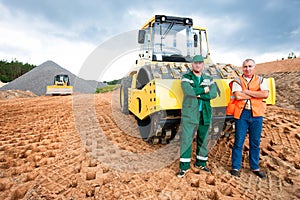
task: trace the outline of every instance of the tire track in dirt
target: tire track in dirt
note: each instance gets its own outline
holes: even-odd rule
[[[32,191],[32,185],[42,175],[45,166],[53,164],[60,152],[60,148],[64,142],[60,136],[61,134],[59,130],[64,130],[69,128],[68,125],[62,122],[68,120],[68,114],[62,107],[55,110],[51,109],[54,98],[50,98],[40,97],[41,98],[25,99],[19,99],[15,101],[1,102],[1,116],[5,116],[5,118],[1,118],[0,122],[1,130],[1,149],[0,153],[2,170],[1,169],[0,185],[2,185],[1,192],[1,196],[5,199],[16,199],[21,198]],[[66,99],[62,99],[61,103],[66,103]]]
[[[115,120],[112,115],[111,100],[111,93],[105,100],[105,95],[102,96],[98,95],[89,95],[74,97],[79,99],[73,99],[75,122],[78,131],[89,152],[98,160],[109,167],[119,170],[131,172],[145,172],[152,171],[163,168],[176,160],[178,155],[178,142],[175,141],[167,145],[157,146],[151,146],[144,142],[140,139],[132,136],[121,130],[115,122]],[[123,120],[127,120],[127,116],[123,116]]]
[[[201,182],[208,179],[215,180],[215,176],[221,176],[224,183],[219,183],[222,185],[222,189],[217,189],[215,188],[211,190],[206,189],[201,192],[208,198],[214,198],[218,196],[225,196],[232,197],[241,195],[240,197],[247,199],[252,199],[264,197],[264,198],[275,197],[284,197],[288,194],[287,190],[290,182],[290,178],[282,177],[278,177],[278,174],[273,172],[267,172],[269,177],[266,181],[267,184],[251,173],[249,169],[248,159],[248,155],[247,151],[249,148],[248,144],[244,146],[246,150],[243,154],[244,159],[243,161],[243,165],[245,169],[240,179],[236,181],[228,172],[230,168],[231,160],[228,158],[231,158],[231,154],[232,140],[228,147],[228,144],[223,145],[227,150],[225,154],[222,145],[218,144],[215,148],[220,149],[214,155],[214,149],[210,155],[213,155],[212,158],[215,161],[210,162],[212,166],[213,176],[208,176],[198,175],[199,177],[195,179],[194,174],[188,176],[188,185],[193,185],[197,187],[200,183],[205,184],[209,188],[211,182],[215,183],[219,181],[206,181],[203,183]],[[168,198],[177,193],[175,192],[177,187],[170,187],[168,186],[163,190],[164,192],[169,191],[169,195]],[[291,124],[290,126],[297,130],[297,126],[292,123],[298,120],[295,119],[290,119]],[[295,147],[291,141],[287,144],[292,149]],[[297,197],[297,190],[296,193],[290,194],[289,195],[293,197]],[[214,158],[218,152],[220,160]],[[186,194],[181,192],[181,197],[187,197]],[[221,162],[221,166],[228,166],[224,168],[219,168]],[[276,191],[281,191],[278,193],[273,193],[274,189]],[[176,164],[172,167],[176,170]],[[271,112],[271,115],[277,113]],[[284,127],[282,131],[287,130]],[[280,138],[278,135],[274,138]],[[197,175],[197,170],[193,169],[196,173]],[[265,161],[268,163],[272,161]],[[225,169],[225,175],[223,174]],[[246,184],[240,184],[242,183],[248,183]],[[219,169],[224,169],[220,171]],[[226,179],[229,183],[228,185]],[[297,188],[298,186],[293,187]],[[268,137],[268,135],[264,137]],[[267,168],[264,169],[268,170]]]
[[[275,79],[276,93],[276,106],[300,111],[300,101],[299,97],[300,89],[300,82],[299,78],[300,74],[299,68],[298,66],[298,71],[290,72],[275,72],[268,74],[264,74],[263,76],[267,78],[268,77],[272,77]],[[298,62],[300,61],[300,58],[297,58]]]
[[[0,199],[167,199],[300,199],[299,160],[299,120],[300,116],[299,112],[275,107],[269,107],[264,123],[261,146],[261,168],[266,171],[268,176],[267,180],[261,180],[249,171],[248,156],[249,147],[246,140],[243,156],[243,170],[240,178],[232,177],[229,173],[231,162],[231,150],[233,143],[233,136],[222,138],[212,149],[209,155],[209,166],[213,174],[203,173],[193,167],[184,178],[180,179],[175,176],[179,165],[178,157],[174,156],[167,161],[163,160],[170,152],[179,147],[178,143],[169,149],[159,145],[151,146],[141,140],[134,132],[136,127],[132,118],[127,116],[122,122],[123,117],[113,105],[114,98],[112,93],[95,95],[77,95],[72,97],[38,97],[30,99],[24,99],[1,101],[0,116],[6,116],[0,119]],[[145,163],[135,166],[137,170],[128,171],[135,168],[129,164],[136,161]],[[164,164],[155,170],[156,160]],[[121,163],[124,168],[115,165]],[[196,161],[193,155],[192,164]],[[81,100],[76,102],[73,98]],[[94,117],[89,117],[92,112]],[[193,149],[195,155],[195,143]]]
[[[214,147],[210,153],[210,163],[217,172],[213,174],[222,174],[221,179],[230,186],[232,193],[244,199],[258,199],[263,198],[270,199],[296,199],[300,197],[300,181],[299,177],[300,173],[299,168],[299,140],[297,135],[299,134],[299,126],[298,122],[300,118],[300,113],[295,111],[288,110],[280,108],[273,106],[275,107],[268,107],[267,113],[264,122],[261,144],[261,160],[260,164],[262,169],[266,171],[268,176],[266,180],[262,180],[255,176],[250,170],[248,154],[249,146],[247,137],[243,151],[243,155],[241,177],[239,178],[232,177],[229,173],[231,166],[231,151],[234,138],[232,134],[229,138],[223,138],[219,140],[218,144]]]

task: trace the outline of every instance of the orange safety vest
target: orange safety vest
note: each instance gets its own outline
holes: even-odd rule
[[[263,79],[262,77],[256,75],[255,74],[247,86],[247,81],[241,76],[237,77],[235,80],[230,83],[230,89],[232,86],[233,82],[236,82],[241,85],[242,89],[243,90],[260,91],[260,84],[262,83]],[[229,115],[233,115],[235,119],[239,119],[242,112],[246,104],[246,102],[242,100],[236,100],[231,91],[231,98],[226,110],[226,114]],[[253,117],[263,116],[266,109],[266,104],[264,103],[262,98],[251,98],[250,100],[251,104],[251,108]]]
[[[234,113],[235,104],[237,100],[235,98],[233,93],[232,92],[232,86],[234,82],[237,82],[240,86],[240,83],[235,80],[234,80],[229,83],[230,93],[230,100],[227,106],[226,111],[226,115],[233,115]]]

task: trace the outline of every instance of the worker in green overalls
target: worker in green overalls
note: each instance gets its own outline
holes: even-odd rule
[[[199,169],[203,170],[209,173],[211,171],[207,168],[206,163],[208,159],[208,132],[210,125],[212,117],[212,109],[210,104],[210,100],[215,98],[217,94],[216,84],[214,83],[213,78],[209,76],[202,73],[204,66],[204,60],[201,55],[197,55],[193,57],[192,64],[192,71],[189,72],[183,75],[181,84],[184,95],[182,106],[182,132],[180,150],[180,170],[177,175],[177,176],[181,178],[185,176],[186,172],[188,172],[190,168],[191,157],[193,136],[197,129],[197,135],[196,162],[194,166]]]

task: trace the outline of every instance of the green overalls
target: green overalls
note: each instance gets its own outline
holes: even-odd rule
[[[208,130],[211,122],[212,116],[212,109],[209,101],[217,96],[216,84],[214,82],[212,77],[203,74],[199,77],[195,76],[192,71],[184,75],[183,75],[181,84],[184,95],[182,106],[182,131],[180,151],[180,169],[185,170],[190,169],[193,135],[197,129],[197,137],[196,160],[196,166],[205,166],[208,159]],[[210,91],[207,93],[205,93],[204,88],[209,85]],[[201,96],[199,98],[195,97],[199,95]]]

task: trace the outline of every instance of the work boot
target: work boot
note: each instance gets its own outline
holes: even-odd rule
[[[211,173],[209,169],[205,166],[199,166],[195,164],[194,167],[201,170],[205,171],[207,173]]]
[[[231,175],[238,177],[240,177],[239,170],[235,169],[233,169],[230,171]]]
[[[186,175],[185,174],[189,171],[189,169],[185,170],[179,169],[181,170],[177,173],[177,177],[182,178]]]
[[[252,171],[255,175],[262,179],[265,179],[266,177],[265,173],[261,172],[263,171],[257,170],[256,171]]]

